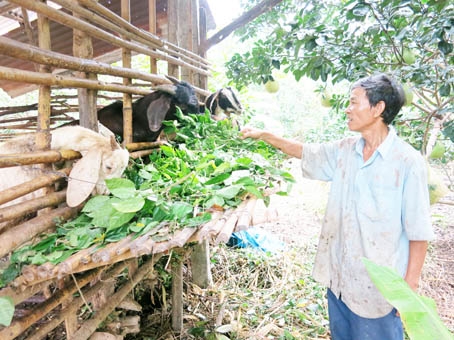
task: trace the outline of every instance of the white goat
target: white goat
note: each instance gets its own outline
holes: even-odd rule
[[[73,150],[81,153],[82,158],[75,163],[69,177],[66,201],[68,206],[74,207],[80,204],[91,194],[107,194],[108,190],[105,184],[104,179],[120,177],[128,164],[129,156],[128,151],[120,147],[113,137],[106,137],[91,130],[78,126],[68,126],[55,129],[51,133],[51,150]],[[39,171],[31,166],[19,166],[0,169],[0,191],[32,179],[40,175]],[[0,144],[0,154],[26,153],[34,150],[34,136],[29,136],[14,138]],[[41,193],[31,193],[28,198],[37,197]],[[23,201],[22,197],[13,202]]]

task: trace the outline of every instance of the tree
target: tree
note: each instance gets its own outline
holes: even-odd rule
[[[242,54],[236,53],[227,64],[227,74],[239,88],[252,83],[266,83],[274,68],[292,74],[298,80],[305,76],[318,80],[336,83],[345,80],[351,81],[375,72],[388,72],[400,79],[415,94],[412,106],[420,117],[402,121],[402,130],[417,135],[414,144],[424,152],[429,154],[440,130],[454,142],[454,126],[451,118],[454,110],[454,6],[450,0],[364,0],[321,1],[315,0],[295,1],[285,0],[270,11],[237,32],[244,41],[256,36],[252,49]],[[249,1],[250,6],[255,2]]]

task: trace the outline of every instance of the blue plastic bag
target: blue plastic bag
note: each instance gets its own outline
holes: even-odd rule
[[[262,229],[253,227],[246,230],[241,231],[232,233],[227,245],[234,247],[243,248],[250,247],[259,249],[265,252],[269,252],[274,253],[285,250],[285,243],[276,238],[274,235]]]

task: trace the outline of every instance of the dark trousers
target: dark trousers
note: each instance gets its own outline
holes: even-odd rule
[[[329,319],[331,335],[333,340],[403,340],[403,327],[400,317],[396,316],[396,310],[394,309],[387,315],[383,317],[370,319],[361,317],[351,311],[342,300],[337,298],[329,288],[327,293],[328,301],[328,305]]]

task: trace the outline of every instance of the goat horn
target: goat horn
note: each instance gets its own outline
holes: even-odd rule
[[[171,82],[172,80],[172,83],[176,85],[180,84],[180,82],[177,78],[167,75],[166,74],[166,78],[170,80]]]
[[[172,95],[174,96],[176,93],[176,86],[174,85],[167,84],[163,85],[158,85],[152,88],[157,91],[161,91]]]

